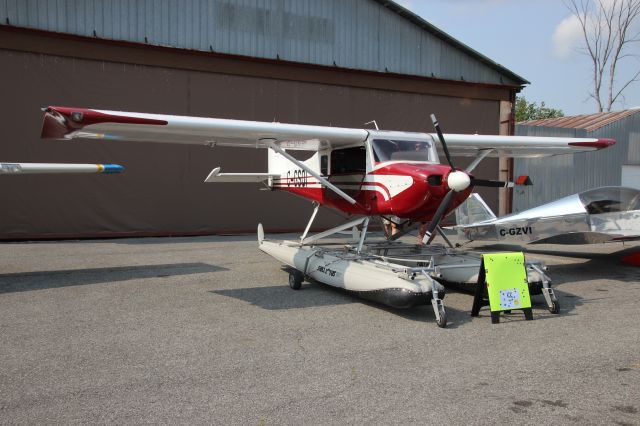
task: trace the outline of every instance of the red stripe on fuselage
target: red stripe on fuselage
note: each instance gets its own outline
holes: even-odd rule
[[[345,185],[350,185],[362,187],[362,185],[375,186],[383,189],[389,196],[389,200],[385,200],[375,190],[359,189],[344,189],[346,193],[353,197],[358,202],[354,206],[326,188],[314,188],[289,186],[285,184],[274,185],[274,189],[290,192],[349,214],[370,215],[386,215],[393,214],[401,217],[424,222],[431,220],[435,212],[449,189],[446,184],[446,178],[450,171],[450,167],[437,164],[426,164],[396,163],[376,170],[369,175],[389,175],[410,176],[413,180],[412,185],[392,198],[389,190],[382,182],[362,182],[362,174],[352,175],[361,179],[350,181],[340,181],[340,177],[348,175],[332,176],[330,182],[336,186]],[[473,188],[471,186],[464,191],[455,194],[447,213],[451,212],[467,198]],[[441,176],[441,185],[432,185],[426,180],[433,175]]]

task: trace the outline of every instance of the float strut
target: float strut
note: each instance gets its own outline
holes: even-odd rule
[[[302,243],[306,237],[315,218],[318,212],[319,208],[319,203],[313,201],[314,209],[310,219],[305,229],[303,234],[300,239],[301,244]]]
[[[369,221],[369,217],[366,217],[364,220],[360,237],[357,249],[357,253],[359,254],[361,252],[364,242],[368,226]]]
[[[436,229],[439,234],[449,246],[450,248],[454,248],[453,244],[450,241],[445,234],[442,228],[438,225],[437,227],[436,225]]]

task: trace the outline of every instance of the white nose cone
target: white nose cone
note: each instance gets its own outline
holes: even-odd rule
[[[461,171],[453,171],[448,175],[447,182],[448,187],[453,190],[457,192],[463,191],[469,187],[470,183],[470,179],[468,174]]]

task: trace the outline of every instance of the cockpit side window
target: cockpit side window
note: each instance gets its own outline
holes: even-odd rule
[[[431,142],[425,141],[392,140],[388,139],[373,139],[372,145],[375,162],[398,161],[416,161],[433,162],[431,151]]]
[[[330,163],[331,169],[331,174],[350,173],[366,173],[366,148],[363,146],[354,147],[341,149],[334,149],[331,153],[331,159]]]
[[[328,175],[328,164],[329,162],[328,155],[322,155],[320,158],[320,174],[324,176]]]

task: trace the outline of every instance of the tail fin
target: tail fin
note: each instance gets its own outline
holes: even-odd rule
[[[496,216],[481,197],[478,193],[472,193],[463,204],[460,205],[456,210],[456,221],[458,226],[462,226],[484,221],[496,219]]]
[[[292,167],[292,163],[280,154],[270,149],[268,151],[268,173],[272,174],[285,175],[288,170]]]
[[[296,165],[280,154],[270,149],[268,152],[268,175],[277,175],[286,177],[288,171],[292,175],[294,171],[300,169]],[[322,174],[318,152],[315,152],[312,156],[303,162],[309,167],[317,173]]]

